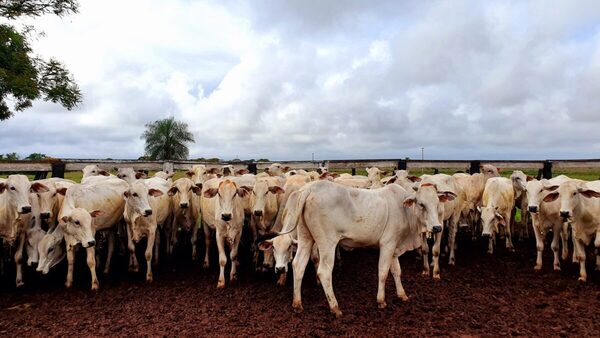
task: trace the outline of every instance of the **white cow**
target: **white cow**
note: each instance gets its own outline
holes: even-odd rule
[[[342,314],[332,289],[332,273],[337,245],[348,248],[367,247],[376,247],[380,249],[377,302],[381,308],[385,307],[385,283],[390,268],[396,284],[398,297],[404,300],[408,299],[401,284],[400,277],[400,267],[398,257],[406,251],[419,248],[422,244],[421,231],[442,231],[438,210],[440,202],[452,199],[452,194],[439,193],[429,188],[429,194],[424,194],[419,198],[396,185],[390,185],[382,189],[365,190],[346,187],[326,181],[318,181],[304,188],[298,200],[298,206],[292,220],[297,225],[298,241],[298,250],[293,262],[294,282],[294,294],[293,307],[297,310],[302,310],[301,293],[301,285],[304,273],[313,245],[317,246],[320,261],[317,273],[327,297],[331,312],[338,317]]]
[[[539,272],[542,268],[542,256],[546,234],[551,230],[553,234],[553,239],[551,244],[551,248],[554,254],[554,270],[560,270],[559,247],[559,236],[562,241],[562,257],[565,261],[568,256],[568,224],[564,223],[559,214],[560,208],[560,201],[556,200],[547,202],[543,201],[550,191],[545,190],[542,182],[535,179],[526,182],[526,192],[528,204],[527,210],[531,215],[533,228],[536,240],[537,254],[536,264],[534,269]],[[542,180],[549,186],[559,185],[571,179],[566,176],[562,175],[548,180]]]
[[[465,200],[463,201],[462,214],[463,221],[465,225],[470,225],[474,234],[476,231],[475,227],[479,216],[478,207],[482,205],[482,201],[483,193],[487,180],[492,177],[500,177],[499,172],[497,168],[492,165],[485,164],[480,166],[480,173],[475,173],[471,175],[467,175],[463,173],[458,173],[453,175],[457,181],[458,184],[465,193]]]
[[[492,254],[495,241],[496,234],[500,232],[499,225],[503,227],[506,238],[506,248],[510,251],[514,251],[511,235],[511,214],[515,204],[515,190],[511,179],[500,177],[493,177],[488,179],[485,185],[482,201],[483,206],[478,208],[481,214],[482,230],[482,236],[489,238],[488,254]]]
[[[180,226],[186,232],[191,232],[192,256],[193,261],[197,259],[197,250],[196,246],[198,229],[197,220],[200,213],[200,203],[199,196],[201,192],[201,188],[197,186],[188,178],[183,177],[173,182],[171,187],[168,191],[168,195],[172,197],[172,204],[173,218],[171,227],[165,231],[167,239],[167,253],[170,255],[177,240],[177,231]]]
[[[66,252],[64,242],[64,235],[61,227],[58,226],[53,228],[49,229],[48,233],[44,235],[38,244],[39,260],[36,271],[41,272],[44,274],[48,274],[49,270],[61,262],[66,255]]]
[[[111,174],[105,170],[101,169],[96,165],[92,165],[88,165],[86,166],[82,169],[83,175],[81,182],[82,183],[84,183],[89,180],[90,177],[101,176],[109,177],[113,177],[115,176]]]
[[[580,274],[579,281],[585,282],[587,279],[587,273],[585,265],[586,255],[585,248],[594,238],[594,244],[596,250],[600,249],[600,181],[584,182],[573,180],[569,180],[558,185],[554,184],[547,184],[543,187],[551,192],[545,196],[544,202],[551,202],[560,198],[560,208],[559,215],[565,221],[569,221],[572,226],[572,234],[574,246],[574,260],[578,261],[580,265]],[[596,255],[596,269],[600,269],[600,256]]]
[[[0,180],[0,237],[12,247],[18,238],[17,248],[14,257],[17,270],[16,277],[16,286],[19,287],[23,285],[22,276],[22,264],[23,252],[27,239],[27,232],[34,220],[32,213],[33,210],[32,201],[36,202],[31,193],[39,193],[48,191],[48,189],[44,184],[37,182],[31,183],[25,175],[11,175],[6,179]]]
[[[99,283],[96,275],[95,243],[95,231],[113,229],[122,218],[125,205],[123,195],[128,188],[127,182],[117,178],[108,178],[100,181],[74,185],[67,190],[63,204],[59,213],[59,217],[66,244],[68,266],[67,279],[65,284],[67,288],[72,287],[75,246],[80,243],[87,250],[87,262],[92,276],[91,287],[93,291],[99,289]],[[109,271],[112,254],[110,246],[105,268],[105,273]]]
[[[130,254],[130,271],[137,272],[139,268],[135,253],[135,247],[134,243],[138,243],[142,237],[147,237],[147,243],[145,253],[147,264],[146,281],[151,283],[153,279],[151,263],[155,246],[155,238],[161,238],[157,234],[159,221],[164,223],[168,217],[170,208],[169,209],[170,202],[167,193],[170,187],[166,180],[159,178],[153,178],[148,184],[143,181],[137,181],[130,184],[129,189],[124,192],[125,200],[124,219],[127,225],[128,243],[128,247]],[[160,187],[156,190],[153,186]],[[156,182],[154,185],[150,182]],[[158,199],[164,195],[164,198]],[[157,217],[161,217],[160,221]]]
[[[220,274],[217,286],[219,288],[225,288],[225,281],[224,272],[227,261],[227,257],[225,251],[225,243],[227,243],[230,249],[231,270],[230,273],[230,283],[237,279],[237,274],[236,274],[238,262],[237,260],[238,248],[241,237],[244,218],[244,209],[242,203],[242,198],[253,189],[243,186],[238,187],[234,181],[227,179],[223,179],[219,183],[217,188],[203,188],[202,196],[213,201],[214,218],[213,221],[207,220],[207,223],[216,230],[216,237],[219,254]]]

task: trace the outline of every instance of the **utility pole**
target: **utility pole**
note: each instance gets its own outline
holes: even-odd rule
[[[422,154],[421,159],[423,163],[424,161],[424,147],[421,147],[421,156]],[[424,173],[424,169],[422,166],[422,174]]]

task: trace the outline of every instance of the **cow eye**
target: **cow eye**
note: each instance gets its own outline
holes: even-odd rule
[[[573,192],[572,196],[573,195],[574,197],[577,193],[578,192]]]
[[[127,177],[127,175],[122,175],[122,177]]]
[[[54,247],[52,247],[48,249],[48,254],[52,252],[54,249]]]
[[[11,185],[10,190],[14,190],[13,191],[17,189],[13,186],[12,187]]]
[[[58,194],[56,193],[54,193],[53,196],[54,197]]]
[[[79,221],[75,221],[75,224],[79,226],[80,224],[80,222]]]
[[[133,193],[134,198],[135,197],[138,197],[138,194],[137,193]]]
[[[419,203],[419,206],[424,209],[427,207],[422,203]]]

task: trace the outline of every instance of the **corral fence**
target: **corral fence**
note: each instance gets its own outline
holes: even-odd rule
[[[490,164],[502,169],[508,168],[538,171],[538,178],[552,178],[552,169],[600,169],[600,159],[552,160],[423,160],[401,159],[362,159],[358,160],[291,161],[275,161],[292,169],[300,169],[313,170],[322,166],[334,170],[351,170],[352,174],[356,173],[357,168],[373,167],[414,170],[415,169],[433,169],[436,173],[440,168],[466,172],[479,172],[480,165]],[[95,164],[103,169],[107,169],[131,167],[135,170],[162,171],[171,172],[179,170],[187,170],[196,164],[203,164],[209,168],[219,168],[224,165],[233,165],[235,170],[246,169],[255,174],[270,166],[273,162],[245,162],[235,161],[213,162],[191,161],[157,161],[135,160],[108,160],[86,159],[49,159],[36,161],[23,160],[17,161],[0,161],[0,173],[15,172],[30,173],[35,174],[35,179],[46,178],[50,173],[52,177],[64,177],[65,172],[82,170],[87,165]]]

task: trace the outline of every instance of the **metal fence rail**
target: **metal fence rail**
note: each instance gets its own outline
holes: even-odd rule
[[[600,168],[600,159],[538,160],[423,160],[397,159],[354,159],[352,160],[298,161],[280,161],[276,162],[294,169],[302,169],[313,170],[321,166],[331,169],[351,169],[354,175],[357,168],[374,167],[400,169],[452,169],[467,172],[478,172],[481,164],[491,164],[502,169],[514,169],[539,170],[539,177],[552,178],[552,168],[561,169]],[[15,172],[35,173],[37,179],[46,177],[50,172],[53,177],[64,177],[65,172],[82,170],[86,165],[95,164],[104,169],[111,169],[127,167],[131,167],[136,170],[163,171],[189,170],[194,164],[203,164],[210,168],[218,168],[224,165],[233,165],[235,169],[247,169],[251,172],[256,173],[265,169],[275,162],[242,162],[238,161],[220,162],[180,161],[113,160],[86,159],[48,159],[50,160],[30,161],[25,160],[15,161],[0,161],[0,173]]]

